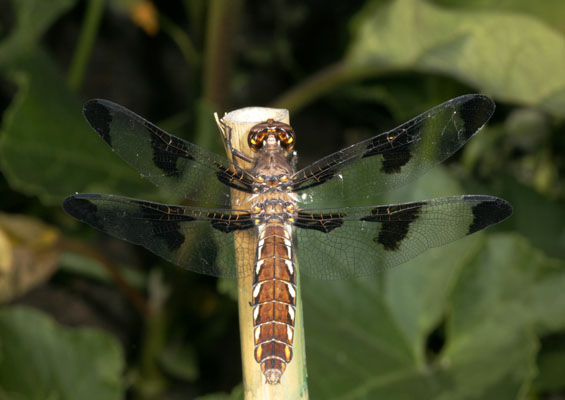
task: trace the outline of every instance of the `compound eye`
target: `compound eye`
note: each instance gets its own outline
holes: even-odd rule
[[[292,149],[294,146],[294,139],[293,137],[289,135],[285,135],[285,139],[281,138],[281,143],[284,149],[285,148],[287,150],[292,150]]]
[[[257,152],[263,145],[266,136],[266,132],[264,131],[259,131],[252,129],[249,134],[248,139],[248,144],[250,148],[253,152]]]
[[[253,152],[256,152],[263,147],[265,141],[268,135],[276,135],[282,147],[286,150],[290,150],[294,147],[295,135],[291,126],[287,124],[270,119],[265,122],[255,125],[250,131],[248,137],[248,145]]]
[[[278,137],[282,147],[286,150],[291,150],[294,146],[294,133],[291,129],[290,131],[279,129],[278,132]]]

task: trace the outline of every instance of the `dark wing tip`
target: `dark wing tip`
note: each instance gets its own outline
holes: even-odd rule
[[[95,131],[99,134],[101,138],[111,146],[110,124],[112,121],[112,116],[107,105],[108,101],[99,99],[93,99],[86,102],[83,107],[83,114],[88,122]]]
[[[487,96],[479,94],[469,95],[462,96],[457,100],[463,100],[458,109],[461,118],[465,125],[465,131],[469,139],[472,136],[482,128],[488,121],[494,113],[496,106],[493,100]]]
[[[450,101],[468,105],[469,107],[487,110],[491,116],[494,112],[496,105],[493,99],[486,95],[482,94],[466,94],[468,95],[463,95],[455,98]]]
[[[98,209],[95,203],[92,202],[91,199],[99,199],[101,195],[93,194],[77,194],[68,197],[63,201],[62,206],[64,211],[75,218],[88,224],[98,229],[102,229],[103,225],[98,219]]]
[[[511,205],[505,200],[494,197],[489,197],[473,206],[472,210],[474,218],[472,224],[470,225],[468,234],[472,234],[489,226],[499,223],[512,215],[513,209]],[[473,196],[468,196],[469,200],[473,200]]]

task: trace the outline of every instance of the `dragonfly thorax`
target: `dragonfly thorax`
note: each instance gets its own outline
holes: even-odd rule
[[[282,223],[293,222],[295,219],[296,214],[295,199],[291,196],[285,195],[281,197],[274,197],[266,195],[268,196],[261,196],[260,201],[253,203],[251,210],[254,216],[253,218],[256,225],[274,221],[277,221]]]
[[[294,168],[289,159],[289,152],[284,149],[278,144],[270,145],[270,144],[259,150],[252,172],[256,176],[252,187],[253,193],[267,193],[272,192],[287,193],[292,191],[291,178],[294,173]]]
[[[284,173],[283,174],[273,175],[258,175],[253,185],[252,189],[254,193],[267,193],[272,192],[287,193],[291,191],[292,187],[289,181],[288,174]]]

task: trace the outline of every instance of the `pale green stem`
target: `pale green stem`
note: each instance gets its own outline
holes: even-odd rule
[[[88,3],[83,24],[75,52],[72,59],[68,77],[68,83],[70,88],[74,90],[78,90],[82,83],[85,72],[90,56],[94,42],[96,38],[105,3],[105,0],[89,0]]]

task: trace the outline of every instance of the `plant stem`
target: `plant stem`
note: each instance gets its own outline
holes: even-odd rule
[[[296,299],[296,312],[293,347],[293,357],[282,376],[281,383],[273,385],[267,383],[254,356],[254,342],[253,309],[250,305],[252,294],[253,276],[252,272],[255,256],[257,235],[254,231],[246,230],[235,233],[236,263],[240,277],[238,281],[238,301],[242,355],[244,395],[245,400],[277,399],[284,400],[304,400],[308,398],[305,346],[302,313],[302,303],[300,291],[300,280],[298,275],[299,267],[295,268],[297,276]],[[269,118],[288,123],[289,119],[287,110],[254,107],[241,110],[232,111],[221,120],[232,129],[232,147],[250,156],[251,151],[247,143],[248,132],[252,126]],[[236,190],[232,190],[232,201],[239,201],[240,208],[251,207],[249,196]],[[223,125],[219,124],[221,130]]]
[[[296,112],[324,94],[347,82],[358,80],[369,77],[380,75],[383,71],[376,70],[374,67],[368,68],[352,68],[342,61],[327,67],[316,73],[301,83],[274,100],[270,106],[276,108],[284,108]]]
[[[204,22],[204,17],[206,12],[206,8],[207,0],[183,0],[184,7],[187,21],[191,28],[191,33],[196,43],[200,43],[200,41],[204,34],[203,30],[205,21]]]
[[[123,277],[118,268],[103,255],[102,253],[78,240],[66,237],[61,243],[62,247],[64,250],[81,254],[99,261],[109,274],[112,279],[129,300],[136,310],[143,318],[147,318],[149,315],[149,308],[143,296],[132,286]]]
[[[242,1],[240,0],[210,0],[208,11],[204,67],[204,91],[203,95],[206,102],[215,106],[218,111],[222,112],[226,110],[228,99],[232,64],[233,48],[233,44],[236,34]]]
[[[169,325],[169,316],[166,309],[162,303],[157,301],[152,306],[150,302],[150,312],[148,316],[144,321],[145,322],[143,339],[139,356],[139,380],[135,383],[134,388],[140,398],[147,399],[154,399],[162,397],[167,387],[167,380],[163,374],[159,366],[159,358],[162,354],[166,346],[166,342]],[[152,284],[148,283],[149,287]]]
[[[160,25],[164,32],[167,33],[176,44],[185,58],[186,62],[194,68],[198,68],[200,66],[201,60],[197,50],[187,33],[168,18],[161,14],[159,14],[159,19]]]
[[[68,83],[71,89],[78,90],[82,83],[85,71],[91,52],[98,30],[105,3],[105,0],[89,0],[83,24],[75,52],[72,59],[68,77]]]

